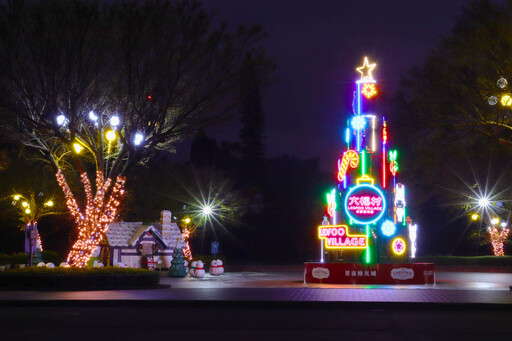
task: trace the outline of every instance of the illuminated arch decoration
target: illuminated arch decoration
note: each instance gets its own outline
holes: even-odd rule
[[[346,225],[328,225],[324,226],[318,226],[318,234],[319,238],[325,240],[325,247],[328,249],[366,249],[368,245],[368,240],[367,236],[363,234],[359,235],[351,235],[349,232],[349,227]]]
[[[349,167],[355,169],[359,164],[359,156],[357,152],[353,150],[347,150],[343,155],[342,159],[338,159],[338,181],[342,182],[345,179],[346,173]]]
[[[385,196],[379,188],[375,186],[367,184],[361,184],[351,188],[348,192],[345,198],[344,205],[345,212],[350,219],[358,224],[372,224],[378,221],[382,217],[386,210],[386,201]]]
[[[389,237],[393,236],[396,232],[397,229],[395,224],[391,221],[390,220],[386,220],[382,223],[381,227],[381,231],[384,236]]]
[[[404,239],[400,237],[396,237],[392,242],[392,250],[395,255],[399,255],[399,256],[404,254],[406,250],[406,243]]]

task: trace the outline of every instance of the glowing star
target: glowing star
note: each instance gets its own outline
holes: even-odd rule
[[[368,59],[367,57],[364,57],[364,62],[363,66],[356,68],[357,71],[361,73],[361,81],[368,82],[374,81],[371,73],[374,68],[375,68],[376,64],[369,64]]]
[[[392,241],[392,248],[393,252],[397,255],[401,255],[405,253],[406,249],[406,243],[402,238],[398,237]]]
[[[372,98],[373,97],[377,94],[377,89],[374,83],[365,83],[363,86],[361,91],[364,96],[368,99]]]

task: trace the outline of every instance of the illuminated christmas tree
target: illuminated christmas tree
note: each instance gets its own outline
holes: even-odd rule
[[[352,107],[353,113],[348,119],[344,134],[344,148],[338,161],[337,184],[327,195],[327,213],[331,224],[319,226],[319,236],[322,241],[322,263],[324,253],[323,248],[345,250],[344,257],[367,264],[383,261],[394,262],[402,262],[408,257],[415,258],[417,226],[412,224],[406,210],[406,187],[398,181],[399,171],[399,155],[396,149],[388,149],[389,139],[387,123],[384,117],[374,109],[374,101],[378,94],[377,82],[373,79],[372,72],[376,65],[370,63],[365,56],[363,66],[355,69],[362,75],[356,83]]]

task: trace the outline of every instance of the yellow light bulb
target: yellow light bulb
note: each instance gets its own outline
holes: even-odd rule
[[[30,214],[31,210],[30,212],[30,209],[27,208],[25,211],[26,214]]]
[[[500,220],[498,218],[494,218],[492,219],[491,220],[491,224],[494,225],[498,224]]]
[[[15,195],[14,198],[14,200],[19,200],[20,199],[20,195]]]
[[[28,203],[27,202],[23,202],[22,205],[23,207],[27,207],[28,205]]]
[[[187,217],[188,218],[183,219],[183,221],[185,224],[189,224],[191,220],[191,219]]]
[[[506,95],[502,96],[501,100],[501,104],[504,106],[512,106],[512,97],[509,95]]]
[[[109,130],[106,134],[106,138],[110,141],[112,141],[116,139],[116,134],[113,130]]]
[[[83,148],[80,144],[76,143],[73,144],[75,145],[73,145],[76,152],[78,155],[83,149]]]
[[[53,202],[50,200],[51,201],[47,201],[45,204],[45,206],[52,207],[53,206]]]
[[[475,220],[479,219],[479,215],[477,214],[472,214],[471,218],[473,219],[471,220]]]

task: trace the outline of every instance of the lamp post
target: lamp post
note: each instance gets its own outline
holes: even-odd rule
[[[33,266],[33,253],[38,251],[37,245],[39,241],[39,249],[42,250],[42,247],[37,226],[38,219],[45,215],[54,214],[56,213],[52,211],[54,203],[50,198],[41,204],[36,200],[34,193],[31,194],[28,198],[20,194],[16,194],[12,196],[14,200],[12,201],[13,206],[18,206],[21,212],[22,218],[25,223],[25,253],[30,253],[30,266]],[[43,195],[42,191],[39,196]]]

